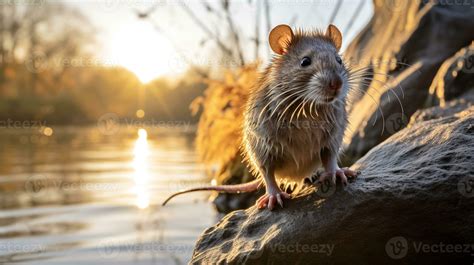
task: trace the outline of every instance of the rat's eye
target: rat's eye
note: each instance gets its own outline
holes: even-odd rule
[[[336,61],[340,64],[342,64],[342,60],[340,56],[336,55]]]
[[[311,65],[311,59],[309,57],[305,57],[301,60],[300,64],[302,67],[306,67],[310,65]]]

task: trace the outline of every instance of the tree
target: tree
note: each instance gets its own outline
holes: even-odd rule
[[[49,80],[57,84],[68,67],[68,63],[79,57],[85,57],[87,44],[93,41],[93,29],[83,15],[76,10],[59,3],[41,2],[41,5],[34,5],[18,6],[14,4],[8,4],[0,5],[0,84],[3,91],[6,87],[6,72],[10,67],[18,71],[24,70],[17,66],[23,64],[29,76],[29,81],[27,87],[13,87],[20,90],[18,94],[27,96],[38,94],[40,87],[44,90],[59,86],[49,86],[45,82]]]

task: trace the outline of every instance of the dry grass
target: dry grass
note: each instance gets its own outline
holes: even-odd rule
[[[197,112],[202,106],[203,112],[199,122],[196,141],[197,145],[197,150],[203,163],[213,170],[213,175],[220,180],[227,178],[234,172],[242,169],[241,163],[240,148],[242,137],[243,113],[248,96],[258,77],[257,64],[252,64],[233,71],[227,71],[224,76],[223,80],[207,80],[208,87],[203,96],[196,99],[191,106],[193,112]]]

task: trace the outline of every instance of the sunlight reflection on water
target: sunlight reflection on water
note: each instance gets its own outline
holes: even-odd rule
[[[216,216],[211,205],[207,202],[205,193],[190,194],[177,199],[165,207],[159,207],[162,200],[176,190],[206,183],[207,179],[193,149],[194,134],[181,130],[153,127],[120,127],[115,134],[104,134],[94,127],[55,127],[50,137],[38,130],[0,130],[0,213],[0,262],[42,265],[59,264],[186,264],[192,254],[195,241],[205,228],[213,224]]]
[[[135,185],[134,187],[134,191],[137,197],[136,200],[136,206],[141,209],[148,208],[150,199],[149,192],[147,188],[149,180],[149,167],[148,158],[150,153],[148,144],[147,135],[147,130],[140,128],[138,131],[138,137],[135,142],[134,149],[133,153],[134,153],[133,165],[134,171],[134,181]]]

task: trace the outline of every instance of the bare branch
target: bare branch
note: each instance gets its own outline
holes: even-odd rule
[[[348,22],[347,26],[345,27],[344,34],[348,34],[358,16],[359,16],[364,5],[366,1],[365,0],[361,0],[355,11],[352,16]]]
[[[223,9],[224,9],[227,22],[229,26],[229,29],[232,35],[235,42],[235,48],[236,46],[239,62],[241,66],[245,65],[245,61],[243,56],[243,52],[241,46],[239,36],[237,30],[235,26],[232,18],[230,14],[230,3],[226,0],[222,0],[223,5]]]
[[[233,57],[233,54],[231,50],[209,29],[196,15],[187,5],[180,5],[183,9],[190,17],[210,38],[215,40],[218,46],[223,52],[229,56]]]
[[[255,44],[255,59],[256,61],[259,57],[259,53],[260,35],[260,1],[255,1],[256,12],[255,25],[255,36],[254,40]]]
[[[222,19],[223,19],[223,17],[221,13],[210,5],[208,2],[204,1],[201,2],[203,6],[206,10],[208,12],[215,15],[217,18]]]
[[[290,20],[289,24],[290,26],[294,26],[296,23],[298,19],[298,15],[295,14]]]
[[[334,21],[337,15],[340,10],[340,8],[342,4],[343,0],[338,0],[338,2],[336,4],[335,8],[334,8],[329,20],[328,24],[332,24]]]
[[[271,26],[270,7],[269,2],[268,0],[264,0],[264,5],[266,21],[266,31],[267,33],[270,32]],[[270,53],[270,50],[268,45],[267,48],[267,52]]]

